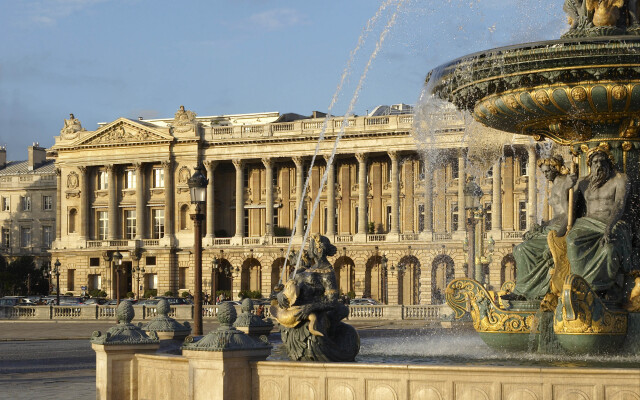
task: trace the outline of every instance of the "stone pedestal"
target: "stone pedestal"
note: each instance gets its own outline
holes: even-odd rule
[[[136,354],[151,354],[155,353],[160,344],[120,345],[106,345],[93,343],[92,348],[96,353],[96,399],[101,400],[110,400],[137,399],[138,388],[138,379]]]

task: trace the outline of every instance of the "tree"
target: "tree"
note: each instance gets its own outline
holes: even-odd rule
[[[33,257],[29,256],[22,256],[9,263],[4,258],[0,256],[0,296],[11,295],[44,294],[48,294],[48,282],[43,273],[43,270],[37,268]]]

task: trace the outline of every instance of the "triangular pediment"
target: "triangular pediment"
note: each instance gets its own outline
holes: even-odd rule
[[[79,146],[112,145],[115,144],[130,144],[154,142],[169,142],[174,140],[173,136],[158,129],[124,118],[120,118],[100,128],[92,133],[81,138],[72,145]]]

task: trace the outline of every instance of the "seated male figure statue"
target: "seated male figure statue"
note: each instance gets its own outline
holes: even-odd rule
[[[604,294],[611,289],[619,289],[621,282],[616,283],[619,273],[629,269],[631,250],[631,232],[629,226],[621,219],[625,211],[627,196],[629,192],[629,184],[626,174],[616,171],[612,157],[607,148],[601,146],[594,149],[588,154],[587,163],[590,168],[590,173],[578,183],[575,193],[576,209],[584,209],[575,222],[573,227],[566,237],[567,251],[571,272],[584,278],[591,286],[594,291]],[[608,294],[615,298],[619,291],[613,291]]]
[[[543,221],[541,225],[535,224],[524,236],[524,241],[514,248],[513,255],[516,261],[516,284],[512,292],[500,297],[506,300],[535,300],[543,298],[549,290],[550,276],[549,271],[553,266],[553,259],[549,249],[547,237],[551,230],[555,230],[558,236],[564,236],[567,230],[568,200],[569,189],[575,184],[577,177],[573,175],[569,175],[561,156],[557,155],[551,158],[540,159],[537,164],[548,181],[553,183],[548,199],[553,211],[553,218],[548,221]]]

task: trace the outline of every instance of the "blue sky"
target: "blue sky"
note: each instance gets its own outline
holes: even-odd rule
[[[332,112],[337,115],[345,114],[364,68],[391,16],[398,10],[396,22],[389,30],[370,69],[353,112],[361,115],[381,104],[416,103],[426,72],[438,65],[467,53],[514,43],[558,38],[566,28],[561,0],[541,0],[533,2],[521,0],[348,0],[315,2],[296,0],[233,0],[185,1],[143,0],[16,0],[3,2],[0,23],[0,144],[6,144],[10,160],[26,159],[26,146],[35,141],[50,147],[69,113],[74,113],[86,129],[94,130],[98,122],[111,121],[119,117],[171,117],[181,104],[200,115],[213,115],[273,111],[309,114],[314,110],[326,112],[348,61],[368,21],[382,8],[380,15],[365,36]]]

